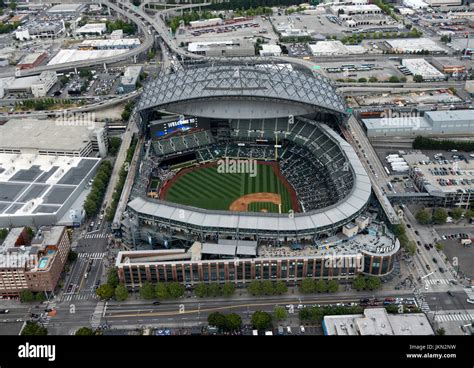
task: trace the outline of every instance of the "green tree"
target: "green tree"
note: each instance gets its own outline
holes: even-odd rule
[[[458,208],[454,208],[451,212],[451,216],[456,220],[460,220],[461,219],[463,214],[463,210],[461,208],[457,207]]]
[[[184,286],[177,282],[172,282],[168,284],[168,292],[171,298],[176,299],[182,297],[184,294],[185,290]]]
[[[0,230],[0,243],[7,237],[8,233],[8,229],[3,228],[1,229]]]
[[[468,210],[465,215],[466,218],[469,219],[474,218],[474,210]]]
[[[370,290],[375,290],[380,288],[381,286],[381,282],[380,278],[376,277],[367,277],[366,280],[365,285],[366,283],[366,288]]]
[[[250,294],[254,296],[258,296],[262,294],[261,285],[262,284],[258,281],[255,280],[251,282],[250,283],[247,288],[247,290]]]
[[[253,327],[258,330],[265,330],[271,327],[272,325],[272,317],[269,313],[261,311],[257,311],[252,314],[251,321]]]
[[[221,290],[220,286],[216,283],[211,283],[208,287],[208,295],[214,297],[218,296],[221,294]]]
[[[42,302],[46,300],[46,296],[45,296],[44,292],[40,292],[36,293],[35,297],[35,301],[40,302]]]
[[[446,223],[447,217],[447,211],[443,208],[436,208],[433,212],[432,218],[434,223],[437,224],[442,224]]]
[[[311,293],[313,293],[315,290],[315,284],[313,279],[309,278],[306,278],[302,280],[300,287],[301,292],[306,294]]]
[[[77,259],[78,255],[76,251],[70,250],[68,254],[68,260],[69,262],[73,262]]]
[[[200,298],[206,297],[208,294],[208,287],[206,284],[202,283],[201,283],[197,285],[196,286],[194,289],[195,295]]]
[[[391,76],[388,81],[391,83],[399,83],[399,78],[396,76]]]
[[[425,225],[429,224],[431,221],[431,216],[428,210],[424,209],[420,209],[416,214],[416,216],[415,216],[417,220],[420,224]]]
[[[352,288],[358,291],[360,291],[366,288],[366,281],[364,277],[360,275],[358,275],[354,280],[352,284]]]
[[[335,280],[329,280],[327,284],[327,288],[328,292],[333,293],[338,291],[339,289],[339,283]]]
[[[408,254],[412,256],[415,255],[416,251],[416,245],[414,241],[409,241],[405,243],[404,242],[403,248]]]
[[[275,284],[275,293],[279,294],[280,295],[285,293],[288,292],[288,288],[285,282],[283,281],[277,281]]]
[[[225,329],[229,331],[234,331],[239,330],[242,326],[242,320],[240,316],[238,314],[234,313],[230,313],[229,315],[225,316]]]
[[[286,319],[287,317],[287,312],[285,308],[281,306],[275,306],[273,315],[275,320],[278,321],[282,321]]]
[[[272,282],[268,280],[266,280],[261,283],[261,288],[264,295],[272,295],[275,293],[274,286]]]
[[[110,155],[115,156],[118,152],[122,141],[120,137],[113,137],[109,138],[109,151]]]
[[[445,329],[442,327],[438,328],[436,331],[436,335],[445,335]]]
[[[91,328],[87,327],[80,327],[75,333],[76,336],[90,336],[94,335],[94,331]]]
[[[33,293],[29,290],[23,290],[20,294],[20,301],[23,302],[30,302],[34,301],[34,297]]]
[[[120,284],[116,286],[115,291],[115,299],[118,301],[123,301],[127,299],[129,295],[128,291],[124,284]]]
[[[108,300],[112,298],[114,296],[115,292],[114,288],[110,285],[106,283],[101,285],[96,289],[96,293],[98,297],[102,300]]]
[[[315,287],[315,291],[319,293],[326,292],[327,290],[327,285],[325,281],[323,280],[318,280],[314,282]]]
[[[119,283],[118,272],[116,267],[113,267],[108,270],[107,282],[112,288],[116,288],[117,287]]]
[[[440,251],[444,249],[444,246],[442,244],[438,243],[435,245],[435,246],[438,251]]]
[[[419,83],[423,82],[423,78],[422,76],[417,74],[418,75],[414,75],[413,80],[414,82]]]
[[[140,289],[140,295],[143,299],[148,300],[155,299],[156,294],[155,293],[155,288],[152,283],[147,282],[146,281]]]
[[[164,283],[157,283],[155,289],[155,295],[157,299],[162,300],[169,298],[169,295],[167,285]]]
[[[222,314],[218,312],[214,312],[210,314],[209,313],[207,320],[209,326],[213,326],[218,328],[221,329],[225,329],[226,327],[226,321],[227,323],[226,317]]]
[[[35,322],[27,322],[21,333],[22,336],[46,336],[48,333],[47,329],[39,324]]]
[[[224,283],[226,284],[222,285],[222,293],[223,295],[228,297],[233,295],[235,292],[235,285],[232,283]]]

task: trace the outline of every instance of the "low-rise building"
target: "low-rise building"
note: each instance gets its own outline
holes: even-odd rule
[[[349,223],[345,225],[344,225],[342,229],[342,233],[348,237],[350,238],[358,234],[359,229],[357,225],[353,223]]]
[[[405,39],[391,39],[385,41],[386,46],[395,52],[406,53],[415,53],[423,51],[427,51],[431,53],[438,54],[448,53],[443,47],[439,46],[436,42],[431,39],[427,38],[407,38]]]
[[[372,335],[435,335],[427,317],[422,313],[406,313],[388,314],[385,308],[365,308],[363,314],[345,315],[325,315],[322,325],[323,329],[325,335],[338,335],[342,336],[355,335],[369,336]]]
[[[46,11],[48,12],[46,13],[52,14],[65,15],[69,15],[78,14],[86,10],[86,4],[80,3],[66,3],[64,4],[60,4],[54,5]]]
[[[15,39],[22,41],[39,38],[56,38],[65,31],[65,25],[63,20],[61,21],[49,21],[43,22],[35,21],[28,23],[24,26],[19,26],[15,32]]]
[[[405,137],[428,136],[457,135],[470,134],[474,134],[474,118],[471,110],[429,111],[424,113],[424,116],[412,116],[388,117],[362,120],[364,127],[369,138],[393,136]]]
[[[39,52],[35,53],[27,54],[17,65],[18,68],[22,70],[24,69],[28,69],[36,67],[40,65],[46,60],[48,56],[46,52]]]
[[[109,50],[130,49],[138,47],[140,44],[140,40],[137,38],[126,38],[128,39],[121,38],[116,39],[103,39],[85,40],[78,45],[79,50]]]
[[[381,14],[382,10],[378,6],[374,4],[354,5],[344,5],[334,4],[329,7],[330,12],[335,15],[345,15],[368,14]]]
[[[49,91],[55,84],[58,80],[57,75],[55,71],[43,71],[39,76],[37,81],[31,85],[31,92],[35,98],[45,97]]]
[[[32,95],[35,97],[45,97],[47,93],[51,88],[57,81],[57,76],[56,72],[52,71],[44,71],[39,75],[24,77],[17,78],[13,77],[9,77],[2,79],[3,89],[5,93],[16,95]]]
[[[211,57],[222,57],[251,56],[255,56],[255,48],[253,43],[247,40],[222,40],[224,41],[202,42],[192,42],[188,44],[188,51],[196,54],[203,55]]]
[[[70,241],[65,226],[54,226],[40,228],[33,239],[29,239],[26,228],[12,228],[4,241],[0,246],[0,294],[4,296],[18,296],[22,291],[27,290],[34,292],[46,292],[53,291],[56,286],[67,259],[70,248]]]
[[[449,58],[447,57],[445,58],[433,58],[432,61],[433,66],[434,66],[443,73],[448,74],[461,74],[466,72],[466,66],[461,63],[459,63],[457,59],[453,58]]]
[[[112,31],[110,35],[110,39],[115,40],[122,39],[123,37],[123,30],[121,29],[116,30]]]
[[[363,46],[357,45],[345,45],[340,41],[319,41],[315,44],[310,44],[308,45],[311,51],[314,56],[326,56],[339,55],[362,54],[368,52]]]
[[[223,24],[223,19],[219,18],[209,18],[211,19],[199,20],[195,21],[191,21],[189,24],[191,28],[199,28],[206,27],[215,26]]]
[[[106,24],[104,23],[88,23],[83,26],[75,30],[74,33],[81,35],[101,35],[105,33],[106,31]]]
[[[274,45],[264,44],[261,46],[262,48],[259,52],[260,56],[281,56],[282,52],[281,47],[278,45]]]
[[[424,0],[432,7],[444,7],[455,6],[459,6],[462,4],[462,0]]]
[[[425,60],[425,59],[419,58],[421,59],[402,59],[402,65],[414,76],[418,75],[422,76],[424,81],[441,81],[445,79],[445,75]]]
[[[122,88],[122,92],[125,93],[131,92],[131,91],[135,90],[138,81],[139,81],[142,70],[142,66],[129,66],[124,69],[124,74],[121,78],[120,87]]]

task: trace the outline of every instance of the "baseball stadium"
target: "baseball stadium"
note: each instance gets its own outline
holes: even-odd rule
[[[370,180],[353,148],[343,139],[338,127],[346,123],[348,116],[345,102],[328,79],[313,71],[288,64],[278,64],[257,60],[230,60],[223,62],[206,62],[189,66],[169,74],[163,74],[147,84],[136,107],[140,132],[144,140],[129,201],[121,223],[122,240],[133,248],[159,252],[172,249],[173,256],[165,256],[170,261],[176,256],[183,261],[192,249],[199,249],[217,259],[239,256],[239,248],[250,258],[259,252],[249,248],[263,246],[279,247],[283,246],[302,247],[334,241],[343,228],[363,215],[371,197]],[[393,261],[383,267],[380,259],[380,267],[366,272],[386,275],[393,266]],[[396,245],[379,252],[396,253]],[[127,276],[119,271],[119,275],[128,285]],[[188,252],[177,256],[175,249]],[[121,261],[117,261],[119,270],[123,269]],[[127,262],[134,257],[127,255]],[[159,256],[148,254],[154,259]]]

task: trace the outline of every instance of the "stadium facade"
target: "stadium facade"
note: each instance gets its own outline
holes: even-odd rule
[[[149,138],[142,150],[138,164],[140,168],[131,191],[131,197],[120,225],[123,242],[134,248],[171,248],[172,256],[157,261],[160,265],[167,264],[169,274],[164,278],[158,277],[158,266],[150,273],[157,255],[151,250],[118,255],[117,262],[120,278],[130,286],[145,281],[227,281],[244,282],[254,279],[283,279],[320,276],[327,279],[337,275],[316,264],[321,255],[305,256],[287,262],[304,265],[299,272],[283,274],[281,266],[272,271],[255,271],[254,262],[277,264],[283,260],[276,256],[263,257],[258,250],[253,254],[224,254],[219,244],[226,242],[236,243],[240,241],[255,242],[256,246],[269,245],[277,248],[286,245],[310,246],[339,234],[344,226],[360,217],[365,211],[371,196],[370,180],[354,150],[336,131],[339,124],[344,124],[348,117],[345,102],[328,79],[312,71],[295,69],[289,64],[272,64],[257,62],[227,61],[226,63],[197,65],[161,76],[147,85],[136,108],[141,133]],[[206,209],[176,203],[150,196],[150,174],[162,168],[189,162],[197,167],[224,157],[241,158],[254,158],[262,161],[275,160],[296,193],[302,210],[285,213],[239,212]],[[339,276],[350,277],[361,272],[381,276],[391,272],[399,245],[394,239],[392,246],[367,252],[367,264],[361,269],[345,269]],[[189,249],[196,244],[213,244],[209,262],[215,267],[221,267],[222,276],[212,279],[197,271],[202,265],[202,259],[180,255],[175,259],[175,248]],[[250,267],[246,277],[229,277],[229,259],[237,259]],[[177,277],[183,266],[191,270],[196,267],[195,276]],[[351,255],[365,257],[358,247]],[[319,247],[329,249],[329,245],[320,242]],[[170,113],[178,116],[173,123]],[[132,258],[138,263],[134,265],[129,263]]]

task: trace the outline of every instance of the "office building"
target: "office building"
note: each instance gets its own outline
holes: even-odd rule
[[[25,227],[11,229],[5,240],[0,246],[0,294],[4,296],[18,296],[22,291],[27,290],[34,292],[46,292],[53,291],[56,286],[67,259],[70,248],[70,241],[65,227],[61,226],[41,227],[33,239],[30,239]]]

